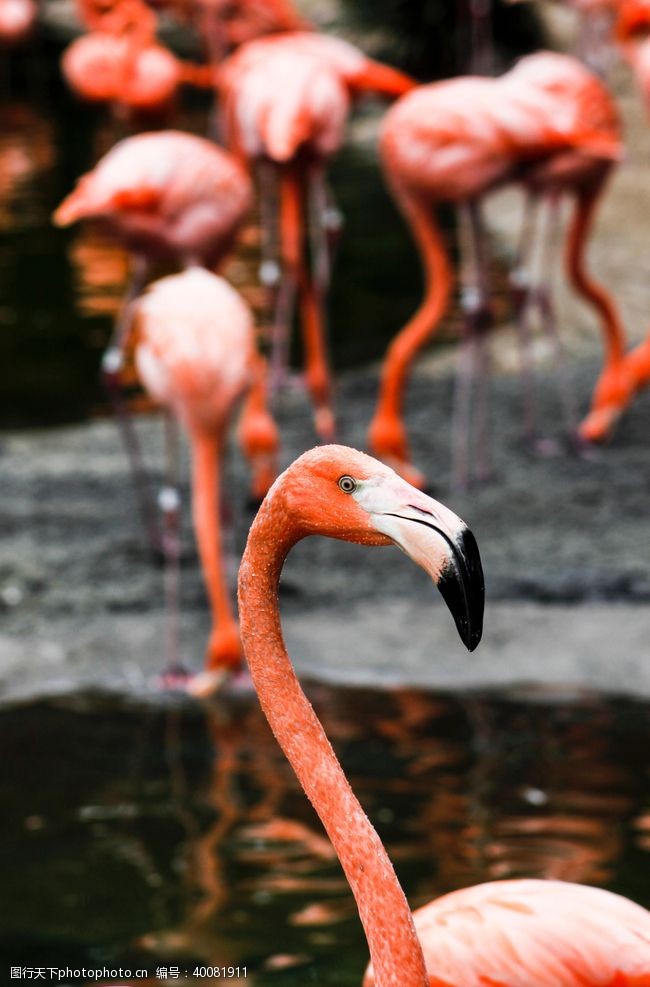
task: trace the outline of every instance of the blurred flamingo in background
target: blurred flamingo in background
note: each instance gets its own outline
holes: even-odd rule
[[[275,478],[275,460],[278,444],[277,432],[258,391],[266,389],[265,372],[257,353],[252,315],[238,293],[223,279],[197,267],[156,281],[137,302],[134,315],[135,357],[139,376],[148,392],[181,422],[189,437],[192,457],[192,495],[194,528],[214,625],[207,645],[205,673],[194,682],[194,688],[209,692],[225,675],[240,670],[242,657],[238,630],[230,599],[224,559],[220,512],[221,506],[220,473],[228,427],[238,401],[249,392],[241,424],[241,442],[255,472],[255,488],[262,497]],[[177,611],[178,523],[178,495],[173,485],[162,490],[161,501],[165,518],[168,596],[171,619],[175,623]],[[168,675],[176,675],[177,636],[172,622],[168,646]]]
[[[650,0],[619,0],[616,27],[616,36],[623,55],[633,71],[648,114],[650,115]]]
[[[120,0],[105,7],[94,4],[82,4],[82,16],[91,29],[90,33],[81,36],[69,45],[62,57],[62,72],[69,86],[83,100],[110,104],[120,114],[155,114],[169,110],[174,103],[181,85],[185,83],[209,87],[212,83],[212,72],[202,67],[182,62],[156,39],[156,14],[141,0]]]
[[[428,573],[446,598],[464,643],[472,650],[480,642],[483,610],[483,577],[476,542],[464,523],[446,507],[414,489],[385,466],[363,454],[340,446],[327,446],[303,454],[275,483],[252,525],[240,569],[239,596],[242,641],[260,703],[276,737],[328,833],[353,892],[369,946],[372,964],[364,979],[364,987],[479,987],[488,983],[514,987],[648,987],[650,983],[650,914],[643,908],[604,890],[555,881],[519,880],[489,883],[451,893],[412,914],[384,847],[350,787],[319,720],[301,688],[284,645],[277,602],[280,574],[288,552],[300,539],[315,534],[368,545],[396,544]]]
[[[132,304],[149,278],[152,265],[159,260],[171,261],[184,267],[195,265],[213,267],[224,259],[233,245],[238,230],[251,205],[251,187],[246,173],[228,153],[201,137],[174,131],[164,131],[133,136],[118,143],[84,176],[54,214],[54,222],[63,227],[80,220],[92,220],[129,250],[133,258],[131,281],[109,345],[104,355],[102,366],[104,379],[117,412],[139,492],[140,504],[151,544],[156,547],[159,540],[137,438],[121,396],[121,381],[131,325]]]
[[[32,33],[38,17],[38,7],[34,0],[0,0],[0,47],[9,47],[27,40]]]
[[[342,144],[352,96],[367,90],[395,96],[414,85],[405,75],[371,60],[346,42],[313,33],[296,31],[245,44],[221,68],[218,83],[224,132],[230,149],[259,173],[263,215],[269,218],[266,230],[267,247],[273,252],[273,234],[267,227],[279,227],[280,282],[276,299],[271,367],[272,389],[277,390],[287,370],[290,328],[296,295],[300,299],[306,381],[315,410],[315,430],[324,441],[332,438],[335,429],[331,380],[324,328],[324,307],[330,272],[327,224],[332,211],[325,182],[326,165]],[[311,245],[312,262],[309,266],[305,254],[305,238],[308,233]],[[278,269],[272,256],[266,259]]]
[[[480,209],[481,198],[498,185],[514,181],[522,184],[533,202],[555,203],[562,194],[575,198],[575,211],[567,239],[565,262],[568,276],[576,291],[591,305],[600,321],[605,349],[605,365],[594,392],[592,412],[613,422],[631,397],[631,382],[624,363],[624,332],[613,298],[586,272],[585,251],[595,212],[607,178],[622,151],[615,105],[600,81],[572,57],[540,52],[524,59],[500,79],[461,78],[420,87],[404,97],[388,112],[382,128],[380,150],[388,183],[412,231],[421,254],[426,283],[425,297],[418,310],[391,343],[383,366],[379,398],[368,436],[372,449],[418,487],[425,479],[412,465],[402,415],[405,385],[414,357],[437,328],[449,302],[453,280],[451,267],[434,212],[439,202],[452,202],[459,208],[465,267],[461,301],[465,314],[466,351],[461,365],[454,430],[455,480],[461,486],[467,482],[472,385],[476,377],[478,474],[487,474],[486,397],[487,365],[486,334],[493,321],[489,303],[485,237]],[[530,301],[544,299],[546,328],[558,344],[548,284],[542,283],[535,292],[525,291],[524,303],[517,306],[517,320],[524,340]],[[530,228],[524,230],[516,271],[520,285],[526,278],[532,237]],[[593,437],[588,421],[580,430],[585,440]],[[526,412],[532,434],[534,408]]]

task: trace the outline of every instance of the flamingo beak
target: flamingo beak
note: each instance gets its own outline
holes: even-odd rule
[[[415,562],[429,574],[441,593],[453,617],[461,639],[469,651],[473,651],[481,641],[483,622],[484,600],[484,579],[479,550],[473,534],[462,520],[442,504],[423,494],[395,476],[388,484],[382,484],[383,490],[377,485],[372,492],[364,490],[358,498],[371,516],[374,527],[389,538]]]

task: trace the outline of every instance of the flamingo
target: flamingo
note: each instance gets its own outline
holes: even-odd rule
[[[291,32],[251,42],[241,47],[221,68],[217,82],[222,99],[223,128],[232,152],[259,172],[263,206],[268,214],[275,212],[268,183],[279,180],[279,224],[282,279],[278,290],[272,360],[272,386],[275,391],[285,370],[288,335],[296,293],[300,296],[307,385],[315,410],[315,428],[321,439],[331,440],[335,429],[328,358],[325,341],[323,308],[329,277],[329,261],[323,219],[332,211],[328,209],[324,175],[326,165],[342,144],[352,95],[369,90],[395,95],[414,85],[412,81],[397,71],[370,60],[351,45],[339,40],[308,32]],[[304,239],[307,225],[313,246],[311,272],[304,257]],[[305,217],[308,207],[314,219],[310,225]]]
[[[92,4],[81,4],[81,17],[91,30],[75,40],[66,49],[62,58],[62,72],[70,88],[83,100],[111,104],[117,112],[122,114],[163,112],[173,104],[181,84],[186,83],[201,86],[211,86],[213,73],[204,67],[182,62],[156,40],[156,16],[143,0],[120,0],[105,7]]]
[[[152,264],[160,258],[186,267],[197,264],[211,268],[225,258],[251,205],[252,190],[246,173],[228,153],[203,138],[175,131],[163,131],[132,136],[116,144],[79,183],[54,213],[54,222],[61,227],[81,220],[93,220],[130,251],[133,261],[130,284],[110,342],[102,361],[103,377],[118,416],[140,494],[141,508],[152,545],[157,548],[158,539],[146,490],[138,442],[121,397],[121,380],[131,324],[132,305],[147,281]]]
[[[650,112],[650,2],[646,0],[619,0],[615,32],[619,45],[624,57],[632,69],[648,112]]]
[[[134,315],[135,357],[139,377],[149,394],[180,420],[189,437],[192,454],[192,495],[194,528],[214,625],[207,645],[205,673],[192,684],[194,689],[211,691],[227,674],[241,670],[241,650],[236,620],[230,603],[219,519],[221,463],[229,424],[236,405],[248,390],[248,412],[242,420],[242,445],[256,472],[259,493],[266,492],[274,477],[278,440],[274,423],[259,401],[259,391],[265,389],[265,376],[256,348],[252,315],[240,296],[225,280],[197,266],[156,281],[136,303]],[[168,529],[171,563],[177,563],[177,496],[174,489],[163,490],[162,502],[170,505],[171,525]],[[173,626],[169,635],[169,670],[173,673],[176,647]],[[172,568],[168,578],[173,617],[176,574]]]
[[[36,24],[38,13],[38,9],[34,0],[0,0],[0,45],[9,47],[20,43],[29,38]]]
[[[622,153],[617,118],[612,100],[600,81],[575,59],[558,54],[540,53],[523,59],[500,79],[466,77],[424,86],[402,97],[386,115],[380,138],[380,150],[387,181],[409,225],[421,253],[426,283],[425,295],[420,307],[391,343],[383,365],[379,398],[368,436],[372,450],[419,487],[425,478],[412,464],[401,410],[409,370],[418,351],[436,330],[449,301],[453,281],[451,267],[435,214],[438,203],[450,202],[458,206],[467,250],[462,300],[470,358],[486,367],[485,336],[492,323],[488,302],[485,247],[480,210],[481,199],[494,188],[512,181],[524,186],[533,204],[539,200],[552,204],[562,195],[571,195],[576,207],[567,238],[565,261],[571,285],[591,305],[601,324],[606,360],[594,392],[592,411],[618,415],[631,397],[631,383],[624,364],[625,334],[614,300],[585,268],[585,251],[595,212],[609,174]],[[463,485],[467,475],[468,407],[471,378],[466,371],[459,390],[454,443],[456,483]],[[485,369],[480,376],[477,398],[481,429],[485,431]],[[485,434],[478,437],[482,473],[487,472]],[[519,306],[520,331],[524,337],[527,304]],[[516,274],[520,278],[527,265],[523,247]],[[548,289],[542,284],[539,294],[549,308]],[[580,432],[584,439],[592,438],[587,422]],[[553,319],[548,318],[548,329],[557,341]]]
[[[555,881],[521,880],[488,883],[455,892],[419,909],[413,917],[385,849],[351,789],[321,725],[298,682],[282,638],[278,601],[280,573],[289,550],[302,538],[315,534],[372,546],[397,545],[430,575],[448,603],[463,642],[472,651],[481,638],[484,590],[480,556],[472,533],[455,514],[396,475],[390,468],[365,454],[340,446],[324,446],[303,454],[275,481],[251,527],[239,574],[239,609],[243,647],[261,706],[279,743],[327,831],[354,894],[373,962],[364,979],[364,987],[483,987],[488,984],[512,987],[643,987],[650,985],[650,914],[640,906],[604,890]]]

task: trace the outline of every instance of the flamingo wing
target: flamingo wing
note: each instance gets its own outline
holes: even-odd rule
[[[451,893],[414,912],[415,925],[422,944],[432,987],[650,987],[650,913],[624,898],[601,889],[556,881],[530,880],[514,880],[488,883]],[[373,983],[371,975],[367,975],[364,987]]]

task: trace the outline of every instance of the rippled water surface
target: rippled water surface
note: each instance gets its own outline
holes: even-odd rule
[[[247,981],[262,985],[358,985],[368,953],[350,892],[318,821],[271,736],[255,700],[241,696],[209,711],[186,707],[160,712],[95,701],[44,704],[0,713],[0,735],[5,761],[0,827],[7,860],[4,884],[3,965],[97,967],[107,964],[155,969],[175,966],[191,975],[196,966],[247,966]],[[414,907],[446,891],[484,880],[517,876],[544,876],[603,885],[650,905],[650,782],[647,759],[650,737],[647,705],[612,700],[441,695],[415,691],[379,692],[316,686],[309,695],[363,804],[378,829]]]

